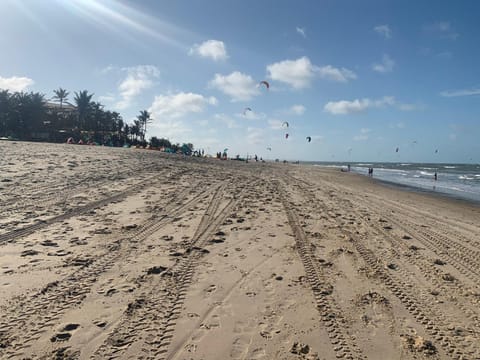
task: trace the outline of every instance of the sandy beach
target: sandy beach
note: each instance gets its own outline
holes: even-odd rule
[[[148,150],[0,141],[0,359],[345,359],[480,359],[480,206],[447,198],[393,188],[361,175],[305,165],[227,161],[205,158],[187,158]]]

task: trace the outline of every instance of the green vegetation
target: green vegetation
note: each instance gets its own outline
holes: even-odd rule
[[[12,139],[30,141],[64,142],[71,137],[75,143],[81,142],[112,146],[137,146],[157,148],[164,148],[171,152],[175,152],[187,148],[193,151],[193,144],[173,144],[167,139],[152,137],[148,144],[145,138],[147,127],[153,120],[150,113],[146,110],[142,110],[132,124],[127,124],[118,112],[105,110],[104,105],[98,102],[92,101],[94,95],[85,90],[74,93],[73,104],[68,102],[69,92],[64,89],[60,88],[53,91],[52,101],[48,101],[44,94],[32,92],[10,92],[6,90],[0,90],[0,137],[6,137]]]

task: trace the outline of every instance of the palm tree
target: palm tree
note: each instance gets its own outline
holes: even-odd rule
[[[85,120],[91,109],[91,100],[94,94],[88,94],[88,90],[84,90],[79,92],[80,93],[75,92],[75,96],[74,100],[76,104],[77,107],[78,117],[80,128],[85,127]]]
[[[150,118],[151,114],[146,110],[142,110],[144,111],[140,111],[140,115],[137,116],[137,118],[140,124],[141,133],[142,141],[145,141],[145,136],[147,128],[147,123],[151,123],[153,119]]]
[[[43,94],[35,93],[18,92],[14,94],[14,117],[13,130],[15,134],[19,135],[21,139],[30,139],[32,132],[37,132],[43,128],[43,121],[46,115],[45,106],[45,99]]]
[[[12,116],[13,95],[9,93],[9,90],[0,90],[0,135],[3,136],[7,134],[7,130],[9,130],[10,120]]]
[[[62,88],[58,88],[58,89],[53,91],[55,95],[54,94],[53,99],[58,100],[60,103],[60,110],[62,110],[63,104],[67,99],[69,94],[70,93],[66,90]]]
[[[134,124],[131,126],[131,130],[130,130],[133,136],[134,135],[135,137],[135,139],[137,142],[138,136],[142,137],[142,132],[143,134],[142,127],[142,122],[141,124],[140,120],[134,120]]]

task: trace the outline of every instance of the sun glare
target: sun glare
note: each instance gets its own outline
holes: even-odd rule
[[[183,36],[189,36],[186,31],[166,22],[146,14],[139,10],[119,1],[113,0],[102,1],[94,0],[57,0],[59,4],[69,12],[87,21],[89,21],[106,28],[111,31],[126,33],[130,34],[135,33],[142,35],[146,35],[170,45],[184,49],[189,47],[179,39]]]

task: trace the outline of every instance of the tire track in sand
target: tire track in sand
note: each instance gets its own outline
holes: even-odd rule
[[[176,264],[157,275],[143,275],[138,280],[141,287],[141,292],[125,311],[123,318],[93,356],[94,359],[129,357],[135,357],[145,359],[163,359],[167,355],[177,320],[180,314],[186,294],[196,267],[206,250],[202,248],[229,214],[239,200],[242,195],[243,189],[232,189],[235,194],[230,198],[222,208],[221,203],[225,198],[225,185],[215,192],[191,240],[186,246],[186,250],[183,257]]]
[[[286,192],[277,181],[276,181],[283,206],[287,215],[288,221],[295,238],[297,250],[305,269],[307,278],[314,295],[315,301],[322,320],[337,358],[352,359],[366,359],[357,345],[354,338],[347,330],[348,326],[341,310],[331,295],[333,291],[333,289],[322,269],[315,265],[314,256],[311,251],[310,243],[300,223],[298,216],[293,208],[292,203],[287,199]]]
[[[416,290],[416,286],[407,279],[413,278],[412,274],[404,269],[398,268],[396,269],[399,274],[389,271],[382,265],[390,260],[398,262],[399,257],[391,254],[379,248],[375,248],[375,253],[364,245],[365,241],[361,239],[355,229],[350,231],[341,218],[337,216],[333,217],[344,233],[354,245],[356,249],[366,263],[374,272],[378,279],[382,281],[386,286],[401,302],[418,323],[422,325],[428,334],[433,337],[442,348],[454,359],[475,359],[480,358],[476,345],[464,338],[450,335],[451,322],[443,316],[442,312],[438,310],[434,303],[434,299],[421,294]],[[335,203],[329,204],[323,202],[325,210],[335,212],[339,201],[346,201],[348,200],[335,198]],[[386,236],[388,240],[392,236],[374,224],[373,228],[375,233]],[[350,203],[346,205],[355,216],[363,217],[357,214],[354,205]],[[310,196],[310,201],[322,201],[312,192]],[[375,212],[380,213],[381,209],[375,208]],[[324,189],[332,186],[322,185]],[[308,190],[301,189],[305,192]]]
[[[6,355],[11,357],[22,356],[24,350],[28,348],[30,343],[40,338],[44,332],[51,328],[62,315],[72,307],[81,304],[100,275],[109,269],[115,264],[129,255],[129,245],[141,242],[180,215],[201,199],[208,196],[214,189],[194,195],[191,199],[186,198],[192,190],[186,189],[177,195],[180,200],[165,207],[165,214],[157,217],[152,217],[132,234],[125,238],[120,239],[111,244],[107,252],[97,257],[93,263],[84,266],[62,279],[49,284],[38,293],[28,296],[21,297],[16,299],[13,308],[9,308],[0,321],[0,357]]]

